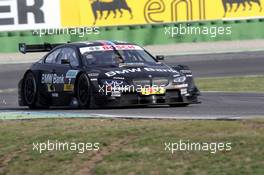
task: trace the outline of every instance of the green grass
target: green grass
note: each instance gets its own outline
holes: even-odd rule
[[[240,77],[227,77],[207,78],[201,78],[196,80],[197,85],[200,89],[202,91],[216,91],[235,92],[264,92],[264,76],[244,76]]]
[[[87,168],[91,174],[105,175],[106,174],[125,175],[142,174],[146,175],[151,174],[186,175],[193,174],[230,175],[245,174],[264,175],[264,120],[228,121],[194,121],[172,120],[122,120],[70,119],[46,119],[44,120],[10,121],[0,121],[0,174],[14,175],[21,174],[33,175],[42,174],[54,175],[58,174],[84,174],[82,170],[87,172]],[[63,142],[100,142],[100,152],[87,152],[83,154],[79,154],[75,152],[59,151],[50,152],[46,151],[41,154],[33,150],[32,142],[45,142],[48,140],[57,140]],[[173,154],[164,150],[164,142],[178,142],[180,139],[192,142],[232,142],[232,151],[223,151],[213,154],[207,151],[177,151]]]

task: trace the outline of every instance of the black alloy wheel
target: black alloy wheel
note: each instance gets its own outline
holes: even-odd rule
[[[77,85],[77,97],[78,103],[81,108],[88,108],[90,103],[91,90],[90,89],[90,82],[88,76],[85,74],[81,74],[78,80]]]

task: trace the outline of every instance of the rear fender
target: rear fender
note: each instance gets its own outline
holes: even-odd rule
[[[30,69],[26,71],[21,79],[18,84],[18,102],[19,106],[27,106],[27,105],[24,95],[24,90],[23,92],[24,86],[24,80],[26,75],[30,72],[32,72]]]

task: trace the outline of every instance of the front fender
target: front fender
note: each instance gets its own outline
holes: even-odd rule
[[[186,80],[188,84],[188,91],[193,95],[198,95],[196,96],[200,95],[200,92],[198,88],[195,83],[191,69],[188,66],[184,65],[180,65],[173,67],[173,69],[179,71],[179,72],[187,77],[187,80]]]

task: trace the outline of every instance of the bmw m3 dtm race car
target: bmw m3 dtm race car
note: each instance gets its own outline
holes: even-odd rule
[[[153,105],[185,106],[198,102],[199,91],[194,82],[191,70],[186,66],[181,65],[175,66],[169,66],[159,61],[164,60],[164,56],[153,56],[143,48],[135,44],[117,41],[95,41],[93,42],[81,42],[61,44],[52,44],[46,43],[38,45],[28,45],[24,43],[19,44],[19,49],[21,53],[36,52],[48,52],[45,56],[31,66],[25,73],[19,83],[19,105],[31,108],[47,108],[51,106],[77,106],[81,108],[115,107],[128,106]]]

